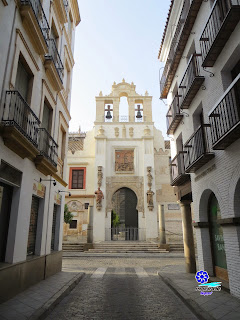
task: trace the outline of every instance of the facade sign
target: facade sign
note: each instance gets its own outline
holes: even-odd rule
[[[169,204],[168,205],[168,210],[180,210],[180,208],[179,204],[175,203],[171,203]]]
[[[134,150],[116,150],[115,153],[115,171],[118,172],[133,172],[134,170]]]
[[[55,204],[60,205],[61,205],[61,201],[62,197],[59,193],[55,193],[54,198],[54,200]]]
[[[42,198],[46,197],[45,196],[46,187],[42,184],[39,182],[34,182],[33,185],[33,194],[38,197]]]

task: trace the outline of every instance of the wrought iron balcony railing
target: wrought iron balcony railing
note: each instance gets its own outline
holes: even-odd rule
[[[180,151],[172,160],[170,164],[170,169],[171,185],[174,186],[178,186],[184,184],[185,182],[190,181],[190,175],[185,173],[184,156],[184,152]]]
[[[1,121],[3,125],[8,127],[13,126],[16,128],[36,147],[38,146],[38,132],[40,121],[33,111],[18,91],[6,91],[4,107],[3,112],[2,121]]]
[[[222,150],[229,146],[233,142],[240,138],[240,73],[226,91],[223,98],[217,104],[214,108],[209,115],[210,122],[211,126],[211,133],[212,139],[213,149],[218,149]]]
[[[39,145],[38,149],[39,149],[41,155],[42,155],[46,158],[56,167],[57,167],[58,157],[58,146],[57,144],[45,128],[39,128]]]
[[[182,9],[173,38],[171,43],[167,61],[166,62],[162,76],[160,82],[161,98],[166,98],[178,66],[181,58],[188,39],[190,33],[193,25],[195,21],[199,9],[203,0],[185,0]]]
[[[59,54],[57,48],[56,43],[54,39],[49,39],[49,51],[47,55],[44,57],[47,59],[52,59],[54,63],[56,69],[59,77],[62,83],[63,81],[63,72],[64,68]]]
[[[20,2],[22,6],[27,5],[31,5],[33,11],[44,38],[47,45],[48,45],[49,31],[50,30],[48,22],[40,0],[19,0],[22,2]]]
[[[180,106],[182,109],[187,108],[189,107],[193,99],[194,98],[205,79],[201,74],[201,66],[200,68],[201,62],[201,55],[195,54],[193,54],[190,59],[187,66],[185,73],[180,83],[179,88],[179,96]]]
[[[212,151],[211,153],[210,144],[211,142],[210,137],[209,130],[210,125],[206,124],[203,124],[197,129],[185,144],[184,147],[184,156],[185,170],[187,173],[196,171],[201,167],[208,162],[214,157],[214,153]]]
[[[231,34],[240,20],[240,0],[216,0],[211,11],[210,15],[202,34],[200,38],[200,43],[203,60],[202,66],[206,67],[212,67],[217,59],[217,58],[228,40]]]
[[[170,106],[166,116],[167,122],[167,134],[173,134],[181,121],[183,117],[183,114],[180,113],[179,97],[178,93],[174,98]]]

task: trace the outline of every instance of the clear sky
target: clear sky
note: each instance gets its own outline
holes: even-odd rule
[[[104,95],[109,94],[114,80],[117,83],[121,82],[123,78],[130,83],[133,81],[136,86],[137,93],[144,94],[146,90],[153,96],[153,120],[157,128],[161,129],[162,132],[166,138],[166,116],[167,108],[159,99],[160,94],[159,83],[159,70],[162,65],[157,58],[160,45],[170,3],[170,0],[78,0],[81,18],[81,21],[76,30],[74,55],[75,59],[72,88],[70,132],[77,131],[80,125],[83,132],[89,130],[93,127],[93,123],[95,119],[95,98],[101,90]]]

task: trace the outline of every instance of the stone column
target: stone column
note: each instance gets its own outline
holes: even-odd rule
[[[166,244],[165,226],[165,222],[164,209],[164,205],[158,205],[159,221],[159,232],[160,244]]]
[[[184,248],[184,252],[186,268],[186,272],[191,273],[195,273],[196,271],[195,250],[194,243],[193,230],[192,223],[191,206],[191,201],[187,200],[188,201],[180,201],[181,212],[182,218],[183,236]]]
[[[88,209],[88,220],[87,237],[87,243],[93,243],[93,206],[89,206]]]

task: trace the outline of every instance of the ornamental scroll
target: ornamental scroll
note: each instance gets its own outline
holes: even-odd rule
[[[98,166],[98,190],[95,191],[96,199],[96,206],[97,210],[101,210],[102,206],[102,199],[104,199],[104,196],[102,190],[100,189],[102,185],[103,174],[102,170],[102,166]]]
[[[129,173],[134,172],[134,150],[130,149],[132,150],[116,150],[115,153],[115,171],[118,172],[125,172]]]
[[[153,211],[154,206],[153,201],[153,196],[155,193],[151,190],[153,177],[151,173],[152,168],[153,167],[149,166],[147,168],[148,175],[147,173],[148,180],[148,184],[149,190],[148,188],[146,195],[147,193],[147,201],[148,207],[150,211]]]

